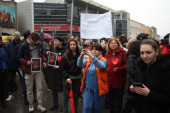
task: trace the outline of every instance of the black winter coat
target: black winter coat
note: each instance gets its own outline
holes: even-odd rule
[[[48,87],[48,88],[52,90],[53,91],[57,91],[62,92],[63,90],[63,80],[64,74],[61,70],[60,72],[59,69],[54,69],[54,67],[50,66],[48,66],[46,70],[45,68],[45,73],[47,80],[46,79]],[[58,57],[62,58],[63,55],[65,51],[65,48],[63,47],[61,48],[59,48],[51,49],[51,52],[54,52],[58,54]],[[59,59],[56,61],[56,65],[59,65],[61,63]]]
[[[136,75],[136,62],[137,56],[135,55],[129,55],[127,58],[127,72],[125,84],[124,93],[124,98],[123,105],[125,105],[128,99],[135,99],[135,98],[131,92],[130,93],[129,95],[129,88],[132,83],[133,83],[134,79],[134,78]]]
[[[10,69],[15,70],[17,70],[19,66],[19,62],[17,58],[17,56],[19,48],[23,41],[20,40],[17,44],[14,40],[9,44],[8,45],[8,51],[7,49],[8,53],[9,63]]]
[[[80,54],[76,54],[76,56],[74,56],[71,54],[67,55],[70,57],[68,58],[70,62],[71,63],[68,63],[65,55],[62,57],[60,65],[60,70],[64,73],[65,73],[64,79],[67,80],[65,79],[69,78],[70,75],[75,76],[80,76],[81,72],[81,68],[77,66],[77,60]]]
[[[136,113],[168,113],[168,109],[170,105],[170,57],[168,56],[163,56],[159,58],[158,57],[156,62],[148,66],[148,65],[141,60],[141,58],[140,57],[137,61],[136,71],[135,82],[141,82],[144,84],[150,89],[150,92],[147,97],[143,96],[137,95]]]

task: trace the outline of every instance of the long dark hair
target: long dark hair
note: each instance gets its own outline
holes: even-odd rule
[[[70,49],[70,42],[73,42],[71,41],[75,42],[76,46],[76,51],[75,49],[76,55],[77,58],[80,54],[80,52],[78,46],[77,41],[73,39],[71,39],[67,46],[67,48],[64,55],[65,55],[66,58],[68,63],[70,63],[70,61],[69,56],[72,55],[73,57],[73,54],[71,50]]]
[[[141,41],[133,41],[129,47],[128,51],[126,56],[128,57],[130,55],[134,55],[138,57],[140,56],[140,47]]]

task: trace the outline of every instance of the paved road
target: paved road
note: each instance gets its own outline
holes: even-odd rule
[[[9,102],[7,102],[8,107],[6,108],[1,108],[0,106],[0,113],[28,113],[28,105],[24,105],[24,98],[22,94],[22,86],[21,81],[18,80],[18,77],[17,79],[17,83],[18,89],[15,93],[14,96],[14,100],[13,100]],[[43,105],[47,108],[47,112],[45,113],[63,113],[61,112],[60,112],[60,108],[56,109],[57,110],[51,111],[49,110],[52,105],[52,94],[51,92],[43,91],[45,92],[44,95],[44,101],[45,105]],[[83,103],[82,105],[82,100],[80,97],[79,102],[78,113],[82,113]],[[62,99],[62,94],[60,94],[59,97],[59,106],[61,107],[60,103]],[[36,110],[37,104],[36,102],[35,104],[35,109],[34,113],[41,113],[41,112]],[[109,110],[103,109],[103,112],[101,113],[109,113]],[[70,113],[70,107],[69,109],[69,113]]]

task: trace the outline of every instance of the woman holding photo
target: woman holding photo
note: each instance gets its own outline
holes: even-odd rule
[[[48,61],[50,65],[48,67],[48,75],[46,76],[47,78],[47,82],[48,88],[52,90],[53,100],[53,105],[50,109],[51,111],[57,108],[58,108],[59,103],[58,102],[58,94],[61,94],[58,92],[63,92],[63,76],[64,76],[62,72],[57,68],[59,68],[59,64],[61,60],[62,56],[63,55],[65,51],[65,47],[62,46],[62,45],[64,41],[65,40],[61,37],[55,37],[54,42],[50,48],[50,51],[46,52],[49,54]],[[56,65],[52,65],[51,66],[50,61],[55,63],[51,63]],[[49,59],[51,58],[50,56],[52,56],[52,58],[53,59]],[[63,106],[59,107],[62,108],[62,107]],[[53,57],[52,55],[54,55]]]

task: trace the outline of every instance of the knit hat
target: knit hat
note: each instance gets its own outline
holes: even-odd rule
[[[147,39],[149,35],[145,33],[140,33],[139,35],[138,33],[137,40]]]
[[[21,32],[17,31],[13,34],[20,37],[20,33]]]

